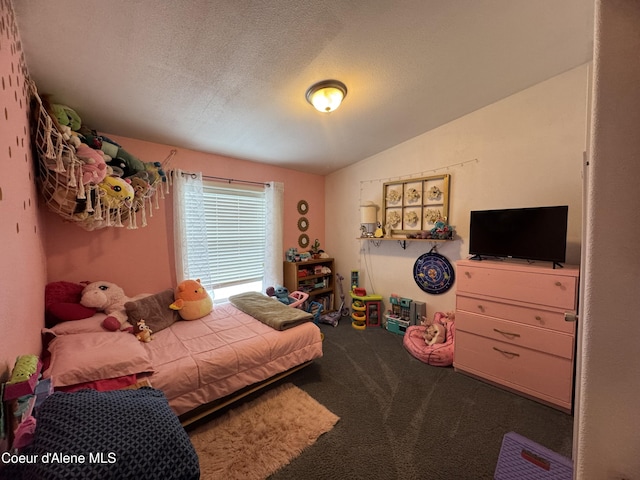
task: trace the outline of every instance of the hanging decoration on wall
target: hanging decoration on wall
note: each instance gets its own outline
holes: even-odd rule
[[[390,227],[389,235],[406,235],[431,229],[437,221],[449,222],[450,174],[444,174],[418,178],[412,178],[384,183],[382,195],[384,200],[382,212],[383,224]]]
[[[309,238],[307,234],[302,234],[299,236],[298,243],[301,248],[307,248],[309,245]]]
[[[414,265],[413,272],[414,279],[417,285],[424,291],[431,294],[440,294],[449,290],[452,286],[455,280],[455,273],[452,265],[446,257],[436,252],[434,247],[429,252],[422,255],[418,258]]]
[[[305,217],[301,217],[298,221],[298,228],[301,232],[305,232],[309,227],[309,222],[307,218]]]
[[[309,207],[308,203],[304,200],[300,200],[297,205],[297,209],[299,214],[301,215],[305,215],[308,213]]]

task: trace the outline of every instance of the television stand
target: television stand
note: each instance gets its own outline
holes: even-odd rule
[[[459,260],[456,264],[456,317],[454,369],[570,413],[573,407],[576,323],[565,321],[566,312],[576,312],[578,300],[579,268],[570,264],[561,270],[549,270],[548,263],[530,265],[526,263]]]

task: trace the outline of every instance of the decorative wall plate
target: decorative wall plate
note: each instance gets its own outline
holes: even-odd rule
[[[304,200],[300,200],[297,205],[297,209],[299,214],[304,215],[308,213],[309,207],[308,203]]]
[[[455,273],[452,265],[446,257],[435,252],[431,251],[420,256],[415,263],[413,271],[414,279],[417,284],[423,291],[433,294],[440,294],[445,292],[450,289],[454,282],[455,278]]]
[[[307,218],[305,217],[301,217],[298,221],[298,228],[301,232],[305,232],[309,227],[309,222]]]
[[[307,248],[309,245],[309,238],[307,234],[302,234],[299,236],[298,243],[301,248]]]

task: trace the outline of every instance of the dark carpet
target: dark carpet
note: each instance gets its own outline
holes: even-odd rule
[[[573,422],[572,416],[456,372],[452,368],[432,367],[413,358],[402,346],[402,337],[380,328],[369,328],[363,331],[353,329],[348,318],[343,318],[338,326],[320,325],[324,335],[324,357],[284,380],[295,384],[341,418],[335,427],[285,467],[271,476],[271,480],[300,479],[403,479],[439,480],[492,479],[498,458],[503,437],[506,433],[514,431],[566,457],[571,457]]]

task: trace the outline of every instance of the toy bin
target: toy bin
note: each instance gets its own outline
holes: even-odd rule
[[[408,320],[404,320],[400,318],[388,314],[385,315],[386,321],[386,329],[391,332],[400,335],[404,335],[410,323]]]
[[[570,460],[514,432],[510,432],[504,436],[494,476],[494,480],[572,480],[573,466]]]

